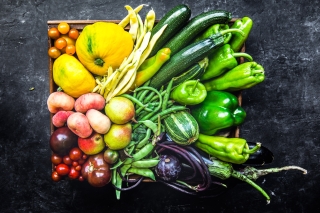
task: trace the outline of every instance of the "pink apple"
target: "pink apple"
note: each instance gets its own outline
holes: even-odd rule
[[[96,132],[93,132],[89,137],[85,138],[78,137],[78,146],[84,153],[88,155],[92,155],[100,153],[105,147],[106,146],[104,142],[103,135],[100,134]]]

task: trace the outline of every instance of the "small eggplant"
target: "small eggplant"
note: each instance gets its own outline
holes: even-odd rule
[[[249,159],[242,165],[250,165],[261,166],[265,164],[268,164],[273,162],[274,156],[272,152],[269,149],[262,145],[259,150],[252,154],[250,154]],[[256,144],[255,142],[247,142],[248,145],[251,150]]]

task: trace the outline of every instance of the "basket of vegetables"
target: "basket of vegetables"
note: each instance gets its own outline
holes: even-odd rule
[[[181,4],[173,8],[157,21],[154,9],[149,10],[144,19],[138,14],[146,5],[140,5],[135,8],[125,4],[127,13],[122,20],[62,21],[48,21],[48,43],[50,91],[47,101],[47,106],[51,116],[51,130],[50,143],[53,181],[68,180],[88,181],[93,187],[103,187],[110,183],[114,188],[118,200],[121,192],[132,189],[142,182],[159,182],[185,193],[196,195],[209,189],[213,186],[226,187],[224,180],[233,177],[245,181],[262,193],[269,203],[270,196],[254,182],[259,176],[288,169],[297,169],[307,173],[304,169],[295,166],[261,170],[254,168],[272,162],[273,156],[271,151],[258,142],[248,142],[243,138],[239,138],[239,127],[245,120],[247,112],[241,107],[242,101],[241,91],[251,88],[265,80],[264,68],[245,52],[245,43],[250,33],[253,23],[249,17],[233,18],[230,12],[222,10],[214,10],[198,14],[191,18],[191,10],[187,5]]]

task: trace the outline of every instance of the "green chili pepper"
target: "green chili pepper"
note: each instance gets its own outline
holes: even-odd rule
[[[208,28],[199,36],[195,39],[195,42],[204,39],[208,38],[212,35],[222,31],[225,30],[229,29],[229,25],[227,24],[214,24]],[[232,36],[232,33],[227,33],[225,34],[224,35],[224,43],[228,43],[230,40]]]
[[[239,104],[238,100],[236,96],[228,92],[222,91],[213,91],[208,91],[206,97],[204,101],[199,104],[192,107],[191,109],[191,113],[198,123],[199,125],[200,133],[208,135],[212,135],[216,133],[220,130],[234,126],[237,126],[243,123],[246,116],[246,112],[244,110]]]
[[[255,62],[246,62],[237,66],[231,70],[217,77],[204,82],[203,83],[207,91],[215,90],[236,91],[237,91],[250,88],[264,81],[265,77],[264,72],[264,68],[259,64]]]
[[[195,146],[214,157],[226,162],[237,164],[241,164],[245,162],[249,158],[250,154],[255,153],[261,147],[261,143],[257,143],[256,146],[251,149],[250,150],[246,140],[242,138],[230,138],[219,136],[212,136],[201,134],[199,134],[199,137],[195,143]]]
[[[203,80],[207,80],[220,75],[232,69],[238,65],[238,61],[237,58],[239,57],[243,57],[249,61],[253,60],[251,56],[249,54],[240,52],[235,53],[231,48],[230,44],[225,44],[217,49],[213,50],[213,52],[209,54],[208,58],[209,60],[208,65],[205,71],[200,80],[203,81]]]
[[[179,103],[183,105],[195,105],[200,103],[206,98],[207,94],[206,88],[205,88],[203,84],[198,81],[200,80],[187,80],[175,88],[171,93],[170,98]]]
[[[235,52],[239,52],[243,46],[249,35],[251,31],[253,24],[253,22],[251,18],[247,17],[243,17],[242,19],[236,20],[230,28],[231,29],[240,29],[244,34],[244,36],[241,36],[237,34],[233,34],[231,39],[230,39],[229,43],[231,47]]]

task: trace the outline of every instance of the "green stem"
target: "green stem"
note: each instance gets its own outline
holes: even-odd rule
[[[247,149],[245,148],[243,149],[243,153],[248,154],[252,154],[259,150],[261,146],[261,143],[256,143],[256,146],[251,149]]]
[[[243,36],[244,38],[245,34],[242,30],[233,28],[229,28],[231,29],[228,29],[220,31],[220,34],[223,35],[227,34],[228,33],[238,33],[242,36]]]
[[[246,53],[240,52],[235,52],[231,55],[233,55],[233,57],[237,58],[238,57],[242,57],[248,60],[249,61],[253,61],[253,60],[252,56]]]
[[[244,175],[243,176],[240,172],[234,171],[233,171],[231,175],[233,175],[231,176],[247,183],[253,187],[261,193],[267,200],[267,204],[271,203],[270,202],[270,198],[268,194],[259,186],[251,180]]]
[[[199,79],[197,79],[197,80],[191,91],[192,93],[193,94],[199,82]]]
[[[102,67],[103,67],[104,62],[105,63],[101,58],[97,58],[96,60],[95,58],[94,64],[99,66]]]

